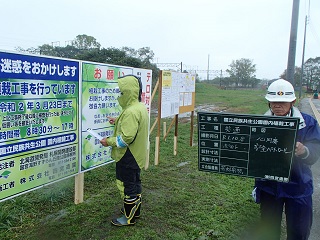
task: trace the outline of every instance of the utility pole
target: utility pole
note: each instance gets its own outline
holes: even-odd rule
[[[207,82],[209,79],[209,59],[210,55],[208,53],[208,62],[207,75]]]
[[[305,24],[304,35],[303,50],[302,57],[301,72],[300,86],[299,93],[299,98],[301,98],[302,92],[303,75],[304,71],[304,58],[305,52],[306,36],[307,20],[307,15],[305,18]]]
[[[294,87],[295,85],[295,81],[294,77],[295,69],[295,60],[296,50],[297,36],[298,24],[299,8],[299,4],[300,0],[293,0],[292,16],[291,23],[291,29],[290,36],[289,49],[287,67],[286,77],[289,82],[291,82]]]

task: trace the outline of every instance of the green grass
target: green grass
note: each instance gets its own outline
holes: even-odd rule
[[[257,220],[259,216],[259,205],[253,203],[250,194],[254,183],[254,179],[198,171],[197,145],[189,147],[190,123],[180,118],[179,125],[178,154],[173,156],[173,128],[166,141],[161,141],[159,165],[154,166],[154,149],[155,131],[151,134],[150,165],[148,170],[142,172],[143,190],[143,196],[142,215],[135,226],[118,228],[110,225],[110,218],[119,216],[119,210],[121,206],[121,199],[115,184],[115,164],[110,164],[85,173],[84,202],[77,205],[73,204],[74,192],[74,178],[68,179],[0,203],[0,239],[51,240],[125,239],[140,240],[144,239],[148,240],[169,239],[175,240],[196,239],[217,239],[221,240],[234,239],[241,239]],[[264,99],[264,91],[256,90],[220,90],[209,84],[197,83],[196,88],[196,105],[214,105],[220,108],[224,108],[227,112],[256,113],[261,114],[268,108]],[[197,132],[195,128],[195,143],[197,140]],[[167,124],[171,123],[169,119],[164,119]]]
[[[268,108],[267,102],[264,98],[266,91],[258,89],[240,90],[224,90],[216,88],[211,84],[205,83],[196,83],[196,105],[213,104],[223,110],[228,110],[226,111],[235,113],[258,114],[263,114]]]

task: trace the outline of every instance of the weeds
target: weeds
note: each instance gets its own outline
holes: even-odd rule
[[[187,120],[179,122],[178,152],[177,156],[173,156],[173,128],[165,141],[161,140],[159,166],[153,164],[154,157],[155,131],[150,137],[150,166],[148,170],[142,172],[143,191],[142,204],[142,216],[137,221],[136,226],[119,228],[110,225],[110,218],[120,216],[121,200],[115,185],[115,165],[112,163],[85,173],[84,202],[77,205],[73,204],[74,192],[74,178],[64,180],[4,202],[0,203],[0,239],[49,240],[76,239],[74,240],[103,239],[159,240],[166,239],[179,240],[192,239],[196,240],[211,239],[225,240],[230,239],[241,239],[254,224],[259,216],[258,206],[251,199],[250,195],[253,184],[253,179],[198,171],[198,152],[197,145],[189,147],[190,129],[190,124]],[[196,98],[197,104],[213,104],[229,110],[236,110],[237,106],[241,106],[240,113],[262,113],[267,108],[261,91],[233,91],[217,89],[209,84],[198,83],[196,87],[197,94]],[[195,129],[195,144],[197,140],[197,134]],[[161,121],[171,121],[165,118]]]

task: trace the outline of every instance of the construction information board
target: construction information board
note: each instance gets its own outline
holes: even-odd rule
[[[133,74],[141,80],[143,86],[141,100],[146,106],[150,116],[152,76],[152,70],[79,61],[75,60],[0,51],[0,202],[81,173],[114,162],[111,158],[111,147],[103,147],[98,139],[93,136],[86,130],[90,129],[100,137],[106,137],[112,135],[114,126],[109,123],[107,117],[116,117],[120,115],[121,109],[116,97],[119,77]]]
[[[79,157],[78,151],[79,127],[78,115],[79,103],[79,62],[77,61],[29,55],[0,52],[0,202],[3,198],[14,196],[73,175],[77,174]]]
[[[195,101],[195,81],[196,77],[194,74],[166,71],[160,71],[161,86],[161,118],[166,118],[178,114],[194,111]]]
[[[198,151],[199,170],[247,177],[260,178],[282,182],[288,182],[290,177],[290,172],[292,161],[294,155],[296,134],[298,129],[299,119],[295,118],[270,116],[250,115],[241,115],[220,113],[198,112]]]

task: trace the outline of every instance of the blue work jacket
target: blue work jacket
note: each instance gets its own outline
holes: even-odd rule
[[[301,117],[300,124],[303,127],[300,127],[297,133],[297,137],[296,141],[304,144],[308,149],[308,156],[294,157],[290,174],[290,179],[288,183],[277,182],[272,180],[258,179],[255,180],[255,187],[257,187],[257,201],[259,201],[259,192],[261,190],[280,198],[282,197],[287,198],[299,198],[308,196],[312,195],[313,191],[313,182],[312,178],[311,165],[315,163],[319,159],[320,155],[320,129],[318,124],[316,120],[311,116],[307,114],[299,112],[295,107],[294,111],[298,111]]]

